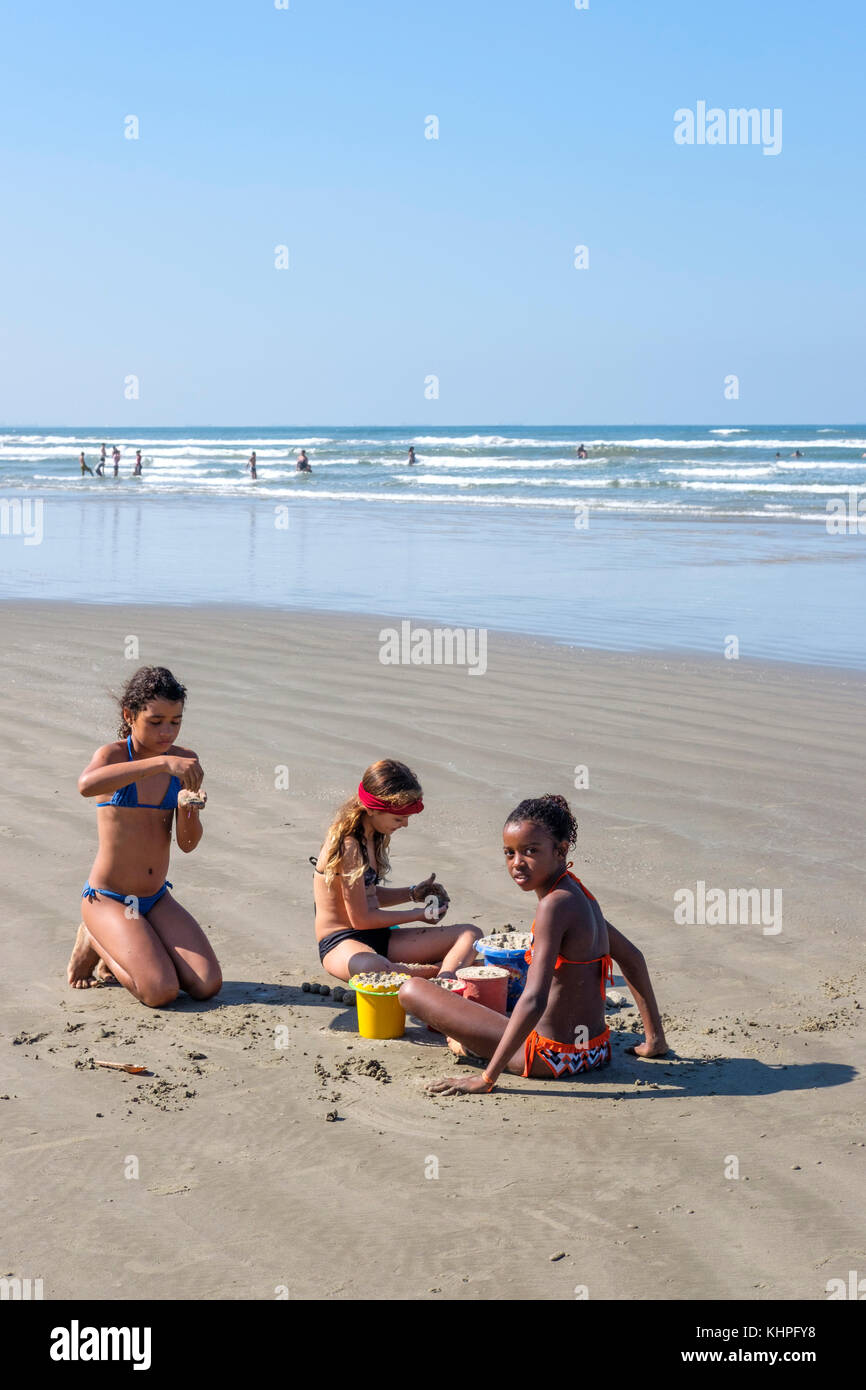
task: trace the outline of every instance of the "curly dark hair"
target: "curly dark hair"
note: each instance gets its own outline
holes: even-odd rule
[[[129,710],[133,714],[137,714],[155,699],[185,702],[187,690],[166,667],[145,666],[138,669],[127,682],[122,692],[116,699],[121,712],[121,717],[118,732],[119,737],[124,738],[131,732],[131,727],[123,715],[123,709]]]
[[[555,842],[567,841],[569,847],[573,847],[576,843],[578,824],[567,801],[563,796],[555,794],[547,794],[540,797],[523,800],[507,817],[505,825],[515,824],[525,821],[531,821],[539,824],[547,830]]]

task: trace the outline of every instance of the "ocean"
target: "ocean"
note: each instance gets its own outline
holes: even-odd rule
[[[537,634],[584,648],[707,653],[729,661],[756,658],[866,670],[864,560],[866,545],[866,426],[676,427],[315,427],[298,428],[4,429],[0,432],[0,597],[112,603],[235,604],[380,615],[386,619]],[[109,450],[108,477],[79,476],[78,452],[95,468],[102,441]],[[297,475],[293,458],[306,447],[313,473]],[[829,528],[828,507],[848,513],[848,526]],[[111,477],[110,447],[122,449],[119,478]],[[130,476],[135,448],[143,449],[143,477]],[[258,455],[258,479],[253,483],[245,466],[252,448]],[[415,445],[417,463],[407,466],[408,444]]]
[[[672,427],[623,427],[589,425],[580,427],[354,428],[182,428],[123,431],[104,429],[0,429],[0,490],[23,489],[54,493],[105,486],[105,480],[79,477],[79,450],[95,468],[101,442],[121,448],[120,478],[109,482],[120,492],[201,499],[241,495],[251,487],[245,461],[254,448],[258,456],[258,492],[306,505],[325,500],[362,502],[438,504],[457,507],[568,508],[584,502],[597,512],[681,517],[824,518],[827,499],[843,489],[866,485],[866,426]],[[306,447],[314,472],[308,477],[296,474],[294,462],[298,448]],[[135,449],[140,447],[145,461],[142,479],[130,478]],[[408,445],[416,446],[417,465],[407,467]],[[580,443],[586,447],[587,459],[576,457]]]

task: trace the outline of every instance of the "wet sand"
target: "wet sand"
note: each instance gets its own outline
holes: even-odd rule
[[[36,603],[3,605],[4,662],[0,693],[6,750],[0,847],[6,928],[0,999],[0,1153],[5,1213],[0,1273],[44,1279],[45,1297],[149,1299],[362,1297],[428,1299],[597,1298],[824,1298],[826,1281],[862,1267],[864,1190],[862,822],[864,676],[842,671],[697,657],[572,651],[546,642],[490,633],[484,677],[457,668],[382,666],[377,635],[392,620],[213,608],[99,607]],[[392,843],[393,883],[412,883],[434,868],[452,896],[450,920],[526,930],[533,911],[501,866],[500,825],[517,800],[552,790],[568,795],[581,820],[575,867],[613,921],[645,951],[665,1019],[672,1055],[650,1064],[624,1054],[638,1024],[634,1009],[611,1009],[615,1057],[609,1070],[567,1083],[506,1077],[491,1097],[428,1098],[422,1084],[456,1071],[441,1039],[412,1023],[402,1040],[370,1043],[356,1036],[353,1012],[300,986],[325,979],[313,944],[310,864],[332,810],[378,756],[401,757],[420,774],[427,808]],[[74,784],[94,748],[115,735],[109,693],[143,663],[168,665],[190,690],[182,740],[198,752],[206,772],[205,838],[193,855],[172,854],[173,893],[208,929],[227,981],[218,999],[148,1011],[117,987],[70,991],[64,973],[95,844],[95,813]],[[678,924],[674,894],[711,888],[780,890],[783,926]],[[147,1065],[144,1078],[91,1067],[95,1059]],[[138,660],[123,659],[128,637],[138,637]],[[288,790],[274,789],[277,768],[288,768]],[[577,767],[587,767],[589,787],[574,788]]]

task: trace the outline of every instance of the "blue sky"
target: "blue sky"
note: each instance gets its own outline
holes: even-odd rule
[[[565,0],[294,0],[282,11],[270,0],[149,0],[139,3],[6,3],[0,36],[7,67],[2,88],[3,300],[0,346],[0,423],[95,425],[852,422],[864,420],[864,6],[851,0],[591,0],[587,11]],[[782,108],[782,152],[774,158],[755,146],[677,146],[673,112],[702,100],[716,107]],[[274,269],[274,246],[289,246],[290,269]],[[573,269],[575,245],[589,246],[589,269]],[[124,139],[125,116],[139,117],[140,139]],[[739,376],[739,400],[724,399],[724,378]],[[127,375],[139,377],[140,399],[123,398]],[[439,140],[423,138],[428,115],[439,117]],[[439,376],[439,399],[424,399],[424,381]]]

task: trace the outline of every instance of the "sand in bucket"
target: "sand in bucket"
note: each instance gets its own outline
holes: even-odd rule
[[[358,1031],[362,1037],[379,1040],[402,1037],[405,1031],[406,1014],[397,996],[400,985],[409,979],[409,975],[393,973],[365,972],[350,978],[349,985],[356,992]]]
[[[463,998],[479,1003],[502,1014],[506,1014],[507,991],[509,976],[507,971],[498,966],[465,966],[456,972],[458,979],[464,982]]]

